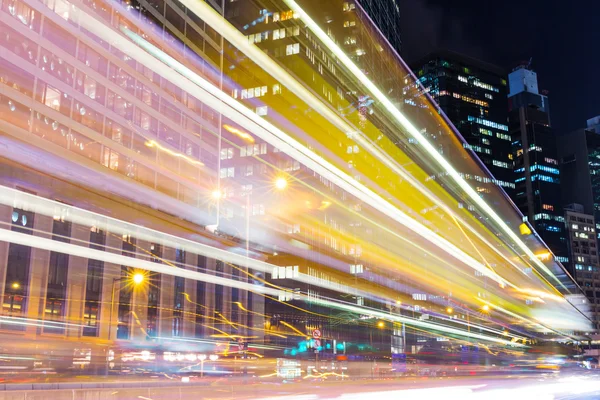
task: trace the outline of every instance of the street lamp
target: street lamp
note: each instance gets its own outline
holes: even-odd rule
[[[130,276],[117,278],[113,279],[111,295],[110,317],[109,322],[108,340],[111,340],[112,332],[113,313],[115,300],[115,295],[116,283],[126,280],[131,280],[134,286],[138,286],[143,283],[145,279],[145,275],[139,272]]]
[[[448,314],[452,314],[453,313],[453,309],[452,307],[448,307],[447,306],[446,311]]]
[[[275,181],[275,188],[280,191],[286,189],[288,182],[284,177],[278,177]]]
[[[15,283],[12,283],[11,287],[14,289],[18,289],[20,288],[20,284],[17,282],[13,282]]]
[[[132,279],[135,285],[137,285],[141,284],[144,280],[144,275],[140,273],[137,273],[133,275]]]
[[[200,354],[197,356],[200,361],[201,365],[201,377],[203,377],[204,373],[204,363],[207,358],[208,357],[204,354]]]

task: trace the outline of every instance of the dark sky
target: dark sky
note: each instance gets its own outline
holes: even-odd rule
[[[453,50],[503,67],[509,71],[520,62],[533,58],[532,67],[537,73],[540,87],[549,91],[552,126],[559,132],[567,132],[585,126],[587,119],[600,114],[600,0],[398,0],[401,10],[402,26],[403,58],[409,63],[438,48]]]

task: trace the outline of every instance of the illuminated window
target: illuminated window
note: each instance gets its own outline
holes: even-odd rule
[[[260,116],[263,116],[267,115],[268,109],[268,107],[266,106],[256,107],[256,114]]]
[[[554,206],[552,205],[547,204],[543,204],[542,207],[545,210],[554,211]]]
[[[343,5],[343,10],[344,12],[353,10],[355,9],[355,5],[354,3],[344,2]]]
[[[363,265],[361,264],[354,264],[350,265],[350,273],[353,274],[360,274],[364,272]]]
[[[493,160],[493,165],[496,166],[504,168],[510,168],[509,164],[506,162],[499,161],[497,160]]]
[[[290,55],[297,54],[300,52],[300,44],[298,43],[294,44],[290,44],[286,46],[286,55]]]
[[[273,267],[272,275],[272,279],[291,279],[299,277],[299,265],[293,266],[287,266]]]

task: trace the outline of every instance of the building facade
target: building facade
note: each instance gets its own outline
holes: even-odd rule
[[[513,200],[523,214],[532,224],[539,235],[548,245],[560,262],[567,264],[569,260],[567,253],[567,242],[565,234],[563,204],[557,139],[556,134],[551,128],[548,98],[539,92],[537,82],[537,74],[524,66],[515,69],[509,76],[509,133],[512,138],[512,148],[514,163],[514,176],[515,188]]]
[[[385,2],[382,2],[374,0],[361,0],[358,3],[364,10],[368,16],[372,19],[374,23],[387,39],[396,52],[401,53],[401,47],[402,43],[401,36],[401,30],[400,9],[398,3],[399,0],[393,0]],[[352,7],[354,3],[348,1],[348,8]]]
[[[598,254],[596,226],[594,216],[590,214],[585,214],[582,204],[570,204],[565,207],[565,224],[568,234],[569,252],[569,256],[574,265],[572,273],[578,283],[584,291],[590,303],[594,325],[593,327],[594,331],[600,330],[600,266]]]
[[[100,359],[111,368],[122,362],[182,361],[197,364],[198,353],[223,357],[278,352],[338,350],[358,356],[397,356],[406,350],[405,330],[413,328],[413,336],[439,337],[443,330],[471,339],[483,337],[471,329],[476,323],[485,327],[496,323],[472,311],[482,306],[471,294],[478,289],[482,299],[506,299],[512,310],[534,318],[545,306],[525,307],[502,285],[529,273],[535,288],[548,289],[532,270],[554,281],[563,294],[577,295],[559,279],[560,265],[541,262],[532,254],[545,247],[532,236],[526,245],[516,233],[521,220],[499,190],[492,210],[464,180],[493,180],[473,159],[426,97],[410,97],[421,88],[382,35],[357,8],[340,1],[302,3],[311,19],[285,2],[142,1],[125,3],[1,0],[0,124],[3,173],[1,191],[0,293],[3,297],[0,337],[25,348],[34,340],[51,353],[61,350],[66,358]],[[425,142],[415,145],[421,131],[453,138],[461,175],[448,175],[451,168]],[[587,324],[567,301],[548,312],[570,315],[568,328]],[[491,330],[490,343],[510,344],[500,330]],[[321,331],[324,346],[304,342]],[[511,238],[503,242],[496,233],[501,230]],[[509,325],[520,321],[504,315]],[[483,256],[495,272],[479,261]]]
[[[413,64],[413,69],[428,93],[464,138],[466,148],[476,154],[495,179],[495,183],[510,193],[514,187],[512,172],[511,138],[508,131],[506,102],[507,90],[506,74],[501,68],[452,52],[443,51],[430,54],[420,61]],[[461,157],[450,153],[452,146],[440,144],[440,152],[445,153],[451,158]],[[481,185],[481,191],[485,194],[486,188]]]

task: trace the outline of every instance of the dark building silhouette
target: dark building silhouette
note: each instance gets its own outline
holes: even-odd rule
[[[519,66],[509,76],[509,122],[514,162],[514,175],[515,189],[513,200],[517,206],[557,257],[557,260],[565,264],[569,262],[561,188],[560,169],[556,134],[551,127],[548,97],[539,93],[536,73],[525,66]]]

